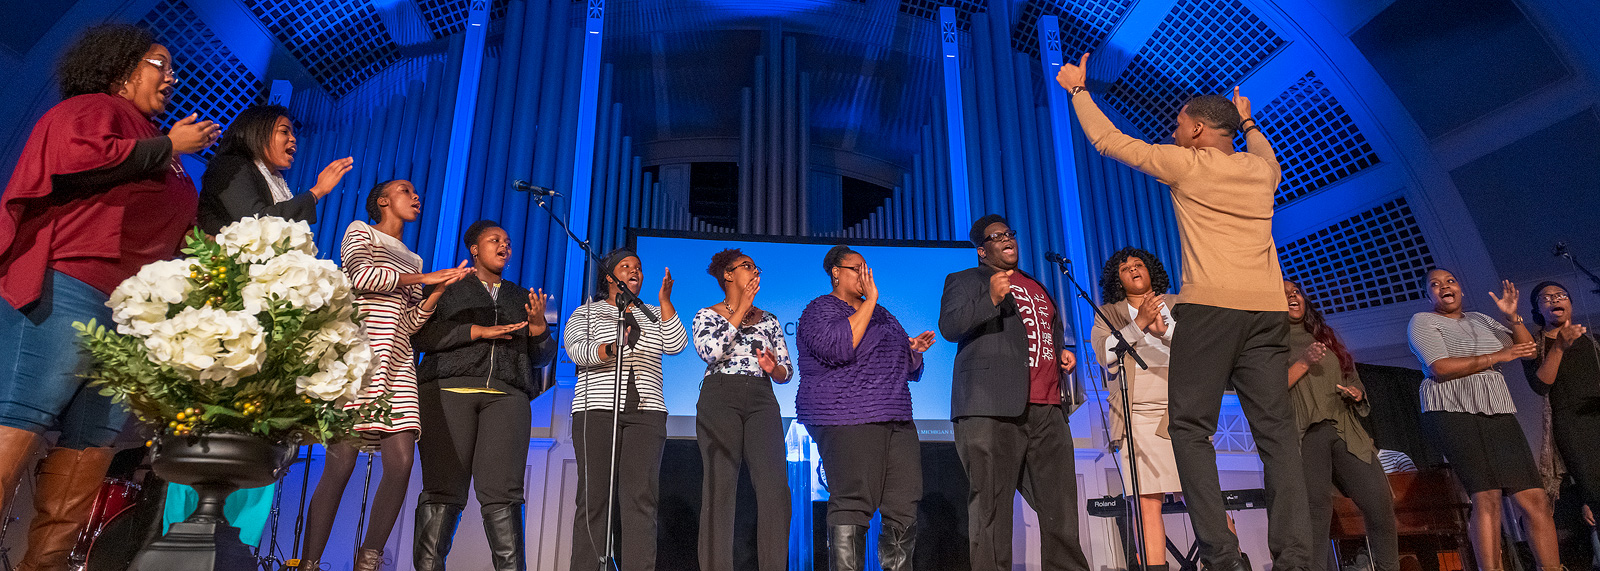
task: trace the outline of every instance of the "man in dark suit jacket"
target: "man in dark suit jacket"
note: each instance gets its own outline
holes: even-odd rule
[[[970,482],[968,526],[972,570],[977,571],[1009,571],[1011,567],[1013,497],[1019,490],[1040,517],[1042,566],[1049,570],[1087,571],[1088,563],[1079,542],[1074,452],[1067,416],[1084,397],[1072,374],[1076,359],[1069,347],[1071,338],[1052,297],[1038,282],[1017,268],[1019,244],[1003,216],[988,214],[975,222],[969,235],[981,261],[980,266],[947,275],[941,303],[939,326],[943,338],[958,344],[951,401],[957,450]]]

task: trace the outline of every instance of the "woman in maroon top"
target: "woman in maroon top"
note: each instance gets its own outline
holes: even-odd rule
[[[174,257],[196,214],[197,192],[177,157],[206,148],[217,138],[218,126],[191,116],[178,121],[165,137],[151,120],[164,111],[175,84],[172,54],[146,31],[132,26],[114,25],[91,28],[68,49],[57,70],[64,100],[38,119],[0,200],[0,323],[0,513],[7,513],[20,475],[30,468],[34,450],[46,429],[59,429],[62,436],[42,462],[34,495],[36,509],[21,570],[64,568],[111,458],[109,445],[125,423],[127,412],[77,377],[85,364],[72,322],[112,322],[106,303],[113,289],[147,263]]]

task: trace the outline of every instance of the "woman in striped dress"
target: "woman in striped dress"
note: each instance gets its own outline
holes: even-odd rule
[[[473,271],[463,266],[422,274],[422,260],[400,240],[404,224],[419,217],[422,203],[410,181],[394,180],[379,183],[369,192],[366,203],[368,215],[379,222],[375,225],[353,220],[345,233],[341,248],[343,267],[357,293],[356,309],[366,314],[363,324],[374,350],[370,383],[349,407],[357,407],[387,395],[394,415],[391,420],[360,424],[355,428],[363,441],[380,449],[383,469],[354,569],[358,571],[375,571],[382,560],[382,551],[404,501],[420,427],[415,356],[409,339],[431,315],[444,289]],[[358,460],[355,442],[326,443],[326,464],[309,507],[306,545],[297,569],[317,569],[345,488]],[[423,285],[441,284],[425,297]]]
[[[668,269],[659,289],[659,306],[629,303],[624,313],[618,311],[623,299],[636,297],[642,288],[643,273],[639,257],[627,249],[616,249],[601,259],[597,299],[574,310],[564,329],[565,350],[577,368],[578,380],[572,404],[572,439],[575,449],[578,476],[571,570],[598,569],[607,544],[607,497],[613,422],[619,427],[616,493],[621,532],[616,552],[623,571],[649,571],[655,569],[657,540],[656,533],[660,467],[665,440],[667,411],[663,396],[663,354],[677,354],[687,346],[688,336],[670,299],[673,281]],[[614,384],[619,354],[623,381],[621,388]],[[617,337],[619,312],[623,316],[621,343]],[[621,296],[623,286],[630,294]]]

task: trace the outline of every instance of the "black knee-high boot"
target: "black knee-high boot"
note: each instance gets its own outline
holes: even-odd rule
[[[415,571],[443,571],[464,506],[452,504],[434,503],[420,503],[415,510],[416,522],[413,557]]]
[[[484,509],[482,513],[486,535],[490,546],[494,571],[525,571],[524,504],[517,503],[498,506]]]
[[[865,538],[868,528],[864,526],[852,525],[834,525],[829,527],[829,537],[830,565],[831,571],[863,571],[865,567]]]
[[[878,551],[882,571],[911,571],[913,567],[914,551],[916,540],[916,524],[903,528],[885,523],[880,533]]]

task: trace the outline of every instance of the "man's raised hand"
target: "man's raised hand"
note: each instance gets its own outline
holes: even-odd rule
[[[1069,91],[1076,87],[1081,87],[1086,86],[1086,67],[1089,53],[1084,53],[1081,57],[1077,66],[1067,62],[1063,62],[1056,77],[1058,84]]]

